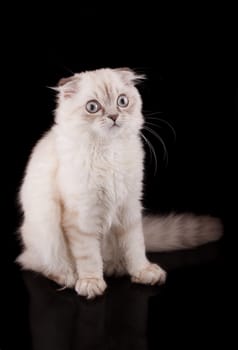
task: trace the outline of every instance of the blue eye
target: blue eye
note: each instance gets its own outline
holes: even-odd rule
[[[129,99],[128,98],[125,94],[122,94],[118,96],[117,103],[118,106],[124,108],[122,107],[127,107],[129,103]]]
[[[86,105],[86,108],[87,112],[92,113],[92,114],[98,112],[101,108],[101,106],[99,102],[95,100],[90,100],[92,101],[88,101]]]

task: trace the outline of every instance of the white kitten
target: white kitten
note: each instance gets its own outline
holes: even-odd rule
[[[140,134],[143,123],[141,98],[134,84],[143,77],[128,69],[102,69],[74,75],[70,78],[61,80],[58,87],[58,107],[56,111],[55,125],[51,129],[38,143],[34,149],[27,167],[20,193],[20,201],[24,214],[24,220],[20,231],[24,249],[18,260],[22,267],[40,272],[62,285],[74,287],[78,294],[91,298],[104,292],[106,285],[102,274],[130,274],[134,282],[149,284],[161,283],[165,282],[166,274],[159,266],[148,261],[145,252],[145,245],[149,251],[169,250],[196,246],[220,238],[221,228],[218,220],[204,217],[201,218],[189,215],[145,218],[142,224],[142,208],[141,204],[144,154]]]

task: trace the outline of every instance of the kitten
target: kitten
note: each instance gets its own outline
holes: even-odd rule
[[[56,110],[55,123],[48,133],[43,136],[34,149],[26,170],[20,193],[20,203],[25,216],[20,231],[24,249],[17,260],[23,268],[40,272],[63,286],[74,287],[78,294],[90,298],[103,294],[106,287],[103,275],[118,275],[129,274],[133,282],[148,284],[165,283],[166,273],[161,267],[148,261],[145,252],[195,247],[200,244],[219,239],[221,235],[221,228],[219,220],[206,217],[198,217],[190,215],[170,215],[164,218],[154,217],[142,218],[142,203],[141,205],[144,154],[140,132],[143,126],[142,103],[140,95],[135,85],[144,77],[126,68],[120,69],[102,69],[81,73],[60,81],[58,87],[58,105]]]

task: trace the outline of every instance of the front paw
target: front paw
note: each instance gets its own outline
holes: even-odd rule
[[[139,271],[134,275],[132,277],[132,282],[144,284],[148,284],[153,285],[158,284],[162,284],[165,282],[166,278],[166,272],[159,266],[155,264],[151,264],[151,262],[148,266],[143,269]]]
[[[87,299],[91,299],[96,297],[97,296],[102,295],[106,288],[107,287],[105,281],[101,278],[80,278],[82,279],[78,279],[76,283],[75,288],[76,291],[79,295],[87,297]]]

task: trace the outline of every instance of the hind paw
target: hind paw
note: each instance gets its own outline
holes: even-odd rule
[[[158,284],[162,284],[165,282],[166,278],[166,272],[159,266],[155,264],[151,264],[151,262],[147,267],[139,271],[134,275],[132,277],[132,282],[144,284],[148,284],[153,285]]]
[[[63,287],[62,289],[69,287],[70,288],[74,287],[76,283],[77,279],[77,274],[70,270],[66,273],[52,274],[48,275],[48,278],[52,279],[54,281],[58,284]]]

